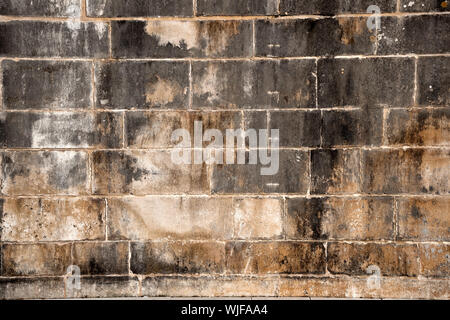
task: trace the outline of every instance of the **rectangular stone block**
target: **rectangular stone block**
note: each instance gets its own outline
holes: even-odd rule
[[[278,0],[268,0],[264,1],[258,0],[236,0],[232,1],[212,0],[197,0],[197,15],[204,16],[217,16],[221,15],[225,16],[232,15],[244,16],[253,15],[276,15],[278,11]]]
[[[381,144],[383,131],[383,110],[380,108],[364,108],[354,110],[322,111],[322,146],[326,147],[345,146],[377,146]]]
[[[288,60],[266,61],[247,61],[193,62],[192,67],[193,89],[193,107],[234,108],[256,108],[260,109],[275,108],[311,108],[316,106],[315,96],[315,60]]]
[[[56,3],[46,0],[3,0],[0,4],[0,15],[9,16],[37,16],[60,17],[71,17],[75,18],[80,16],[81,11],[80,2],[79,0],[60,0]]]
[[[418,249],[416,245],[385,244],[367,243],[363,244],[359,243],[328,243],[327,250],[327,265],[330,272],[334,274],[360,275],[373,274],[379,271],[381,276],[419,276]]]
[[[279,57],[286,57],[323,56],[376,54],[377,50],[375,37],[367,27],[367,18],[363,17],[343,17],[339,18],[309,19],[258,20],[255,22],[256,56]],[[315,3],[310,1],[305,3]]]
[[[142,292],[144,296],[155,297],[252,297],[273,297],[277,295],[278,279],[273,277],[257,277],[227,276],[213,277],[202,276],[198,277],[180,276],[156,276],[145,278],[142,283]]]
[[[82,275],[99,275],[128,274],[129,244],[125,242],[77,242],[73,244],[73,265],[79,266]]]
[[[400,277],[381,277],[379,283],[379,287],[372,286],[368,278],[344,277],[319,277],[287,277],[281,278],[279,286],[279,296],[284,297],[310,297],[314,299],[316,297],[325,297],[353,299],[363,298],[370,299],[376,298],[379,299],[448,299],[448,280],[428,279],[423,279]]]
[[[400,11],[405,12],[447,12],[450,8],[448,0],[425,0],[417,1],[401,0],[400,5]]]
[[[429,54],[448,53],[448,44],[450,41],[450,36],[447,31],[450,23],[450,15],[410,15],[401,17],[387,16],[381,18],[381,25],[380,38],[377,42],[378,46],[377,53],[382,55],[389,54]]]
[[[38,241],[62,241],[85,240],[98,240],[105,239],[105,210],[106,205],[104,199],[80,198],[60,198],[50,199],[28,198],[6,198],[2,203],[0,212],[3,212],[1,239],[3,241],[17,241],[21,242]]]
[[[387,114],[386,125],[386,143],[389,145],[405,145],[428,146],[450,145],[450,109],[397,109],[393,110],[389,110]]]
[[[75,109],[87,108],[92,105],[91,70],[92,66],[91,62],[77,61],[21,61],[4,60],[2,64],[3,84],[3,105],[5,109],[64,109],[77,108]]]
[[[360,162],[360,150],[356,149],[320,149],[311,151],[311,194],[350,194],[359,193],[361,189]]]
[[[382,13],[395,12],[396,10],[396,0],[379,0],[375,1],[371,0],[354,0],[350,1],[346,0],[322,1],[309,1],[287,0],[280,0],[280,15],[317,15],[332,16],[336,14],[359,13],[367,13],[367,10],[370,5],[377,5]]]
[[[430,194],[449,194],[449,189],[450,173],[448,169],[448,165],[450,161],[450,151],[446,150],[407,149],[403,150],[378,150],[364,150],[362,163],[363,167],[363,191],[378,194],[412,193],[417,194],[423,193]]]
[[[428,105],[438,105],[448,107],[450,103],[450,92],[448,89],[450,86],[450,57],[419,57],[418,62],[418,104],[427,106]]]
[[[0,145],[9,148],[90,148],[94,147],[101,148],[118,148],[122,147],[122,114],[105,112],[93,113],[63,112],[53,113],[47,112],[43,113],[39,112],[34,113],[14,112],[0,113]]]
[[[233,198],[233,210],[234,226],[233,239],[279,239],[283,237],[283,228],[284,202],[282,199],[268,198]]]
[[[191,161],[192,164],[177,164],[172,161],[171,151],[97,151],[93,153],[93,192],[96,194],[120,194],[124,193],[137,195],[154,194],[178,194],[182,193],[197,194],[209,193],[209,183],[207,167],[205,164],[195,164]]]
[[[223,21],[217,20],[205,21],[160,20],[156,21],[112,21],[112,52],[114,58],[173,58],[196,57],[250,57],[252,53],[252,23],[248,21],[231,20]]]
[[[175,130],[183,129],[190,133],[190,142],[183,141],[183,145],[186,143],[188,147],[194,148],[195,130],[194,132],[195,121],[201,122],[202,130],[201,136],[204,137],[204,133],[210,129],[216,129],[220,131],[223,137],[222,142],[225,147],[226,135],[226,130],[231,129],[241,129],[242,115],[240,111],[201,112],[190,112],[185,111],[163,112],[155,111],[157,112],[126,112],[126,124],[127,146],[133,148],[153,148],[176,147],[180,144],[180,139],[172,139],[172,135]],[[205,147],[211,144],[211,141],[206,141],[201,144]]]
[[[278,129],[280,137],[279,142],[280,147],[316,147],[320,145],[321,137],[320,138],[322,123],[320,111],[270,111],[270,129]]]
[[[222,273],[224,269],[225,261],[225,257],[224,244],[220,242],[148,242],[144,243],[131,243],[131,271],[136,274],[173,274]]]
[[[108,42],[109,44],[108,28],[107,24],[102,22],[81,22],[77,21],[61,22],[54,21],[50,22],[38,21],[11,21],[7,22],[0,22],[0,57],[75,57],[98,58],[107,58],[109,54]]]
[[[170,0],[162,2],[163,1],[152,0],[136,1],[132,2],[125,0],[87,0],[87,15],[90,17],[154,17],[162,16],[179,17],[188,17],[193,15],[193,0]]]
[[[230,210],[233,205],[232,198],[181,197],[165,197],[140,197],[108,199],[108,238],[114,240],[129,240],[190,239],[194,240],[209,239],[230,239],[233,234],[233,214]]]
[[[259,162],[256,164],[248,164],[248,151],[246,154],[246,164],[232,164],[214,165],[212,170],[211,181],[211,192],[216,194],[251,193],[273,194],[280,193],[293,193],[306,194],[309,185],[308,166],[308,153],[304,151],[284,150],[279,150],[279,165],[278,172],[272,175],[261,175],[261,168],[270,168],[270,165],[263,165]],[[275,165],[276,160],[272,157],[272,169],[275,169]]]
[[[305,273],[320,274],[325,272],[325,249],[322,243],[312,243],[286,242],[257,242],[253,243],[241,242],[230,242],[226,243],[227,272],[233,274],[298,274]]]
[[[318,107],[350,106],[366,106],[373,107],[379,105],[385,105],[394,107],[413,106],[414,84],[414,63],[413,59],[407,58],[371,58],[369,59],[320,59],[318,62]],[[392,70],[398,70],[394,74]]]
[[[421,274],[428,277],[440,277],[448,279],[450,272],[450,245],[446,244],[419,244],[419,252],[421,267]]]
[[[71,289],[68,285],[68,279],[66,279],[66,298],[106,298],[108,299],[115,298],[139,297],[139,280],[137,277],[125,276],[88,276],[86,277],[82,277],[80,281],[80,289]]]
[[[287,198],[287,212],[284,222],[284,230],[288,239],[297,240],[339,239],[340,240],[393,240],[394,236],[394,219],[393,215],[394,203],[392,198],[384,197],[348,198],[326,197],[328,198]]]
[[[3,244],[2,251],[2,276],[14,276],[57,275],[64,275],[71,262],[71,244]]]
[[[57,277],[44,277],[40,278],[0,278],[0,299],[14,300],[21,299],[60,299],[65,297],[64,282],[63,278]]]
[[[53,194],[70,194],[72,195],[85,194],[88,187],[88,156],[85,152],[73,151],[11,151],[9,152],[2,152],[0,161],[3,170],[0,175],[1,187],[1,193],[7,195],[30,195]]]
[[[398,219],[399,239],[403,240],[434,241],[450,241],[450,214],[446,214],[450,212],[450,199],[446,198],[400,198],[398,201]]]
[[[120,109],[139,109],[162,108],[184,109],[188,107],[189,85],[189,64],[186,62],[150,61],[146,62],[126,61],[120,62],[102,62],[96,63],[95,69],[96,91],[95,103],[97,108]]]

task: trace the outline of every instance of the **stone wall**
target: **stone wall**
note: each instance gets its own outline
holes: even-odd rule
[[[338,0],[334,1],[268,0],[0,0],[0,237],[0,299],[28,298],[198,296],[337,297],[448,299],[450,282],[450,18],[448,1],[426,0]],[[195,121],[201,121],[205,129],[279,129],[279,171],[274,175],[260,175],[261,164],[174,164],[170,156],[176,143],[170,138],[173,131],[181,127],[193,133]],[[80,269],[81,286],[73,288],[71,266]],[[366,11],[371,4],[379,7],[380,17]]]

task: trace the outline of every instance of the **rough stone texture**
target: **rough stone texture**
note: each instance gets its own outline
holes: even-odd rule
[[[225,266],[225,248],[223,243],[217,242],[201,242],[197,243],[189,242],[148,242],[146,243],[132,243],[131,248],[131,271],[136,274],[187,274],[206,273],[222,273]]]
[[[278,60],[274,61],[198,62],[194,62],[192,67],[193,87],[193,107],[236,108],[290,108],[315,107],[315,60]]]
[[[2,171],[0,176],[1,186],[1,193],[5,195],[29,195],[52,194],[86,194],[88,185],[88,157],[85,152],[73,151],[2,151],[1,158]]]
[[[372,107],[378,105],[384,105],[396,107],[407,107],[413,104],[414,83],[412,80],[414,77],[414,60],[405,58],[375,58],[371,59],[320,59],[318,62],[318,75],[319,79],[318,94],[318,101],[319,107],[347,106]],[[402,70],[393,74],[392,70]]]
[[[345,0],[323,1],[309,1],[287,0],[280,0],[280,13],[283,15],[299,15],[304,14],[325,15],[325,16],[338,14],[351,13],[366,13],[369,6],[375,4],[378,6],[383,13],[392,12],[396,12],[396,0],[379,0],[375,1],[371,0]]]
[[[249,57],[252,52],[252,26],[250,22],[244,21],[180,21],[171,20],[167,21],[154,21],[142,22],[120,21],[112,23],[112,51],[114,57],[127,58],[142,58],[146,57],[169,58],[194,57]]]
[[[103,58],[108,57],[108,44],[109,40],[108,31],[108,26],[102,22],[84,22],[74,21],[66,22],[22,21],[10,21],[8,22],[0,22],[0,57],[80,57]]]
[[[356,240],[393,240],[394,235],[393,212],[393,199],[388,197],[352,198],[333,198],[288,198],[287,203],[287,211],[285,221],[285,231],[288,239],[311,240],[327,239]]]
[[[448,165],[450,160],[450,150],[443,150],[405,149],[407,150],[372,150],[363,152],[363,187],[364,191],[376,194],[414,193],[419,194],[449,194],[449,189],[450,173],[448,169]]]
[[[37,16],[60,17],[79,17],[81,13],[80,0],[60,0],[56,1],[40,0],[3,0],[0,4],[0,15],[11,16],[19,15],[20,16]]]
[[[0,145],[10,148],[116,148],[122,147],[122,115],[118,113],[109,113],[105,112],[93,113],[73,113],[69,112],[53,113],[29,113],[19,112],[15,113],[10,112],[6,113],[0,113],[0,127],[2,128],[0,136]]]
[[[418,66],[419,82],[418,103],[422,105],[435,105],[448,106],[450,103],[450,92],[448,88],[450,87],[450,66],[449,68],[450,57],[422,57],[418,59]]]
[[[360,275],[369,274],[370,266],[377,266],[380,270],[381,276],[415,276],[419,274],[418,252],[417,246],[413,245],[374,244],[338,243],[328,243],[327,254],[327,267],[330,272],[334,274]]]
[[[388,112],[386,121],[389,130],[386,134],[387,139],[386,144],[393,145],[407,145],[426,146],[441,145],[445,146],[450,144],[450,109],[421,109],[407,110],[403,109],[391,110]]]
[[[166,1],[153,0],[135,1],[131,2],[126,0],[87,0],[87,15],[90,17],[143,17],[164,16],[187,17],[193,15],[193,0],[164,0]]]
[[[56,199],[50,200],[34,198],[9,198],[2,201],[1,211],[2,213],[2,226],[1,241],[48,241],[91,240],[101,240],[105,239],[104,225],[106,204],[104,200],[84,198],[76,199]],[[82,224],[76,222],[83,221]]]
[[[0,10],[0,299],[151,297],[264,297],[449,299],[450,213],[450,148],[449,1],[369,0],[298,1],[290,0],[13,0],[2,0]],[[278,167],[272,149],[270,161],[278,168],[274,175],[262,175],[261,169],[271,166],[262,160],[268,146],[252,144],[250,129],[279,130],[278,142],[272,132],[258,132],[280,146]],[[219,135],[194,142],[195,120],[202,123],[202,135],[209,129],[218,130],[225,139],[227,129],[236,131],[232,147],[205,149],[221,140]],[[368,6],[377,5],[382,13],[380,31],[370,30]],[[245,164],[211,162],[220,153],[239,156],[243,150]],[[69,265],[80,267],[81,289],[72,288]],[[185,152],[193,164],[176,164],[171,157]],[[184,128],[191,136],[190,144],[184,136],[172,141],[173,131]],[[204,163],[193,163],[201,153]],[[250,164],[256,150],[258,163]]]
[[[442,213],[450,213],[450,199],[446,198],[429,199],[423,198],[404,198],[399,199],[398,208],[399,239],[409,240],[448,241],[450,240],[450,215]]]
[[[69,62],[39,61],[19,61],[5,60],[2,62],[3,84],[3,105],[5,109],[52,109],[87,108],[91,106],[91,73],[92,64],[88,62],[74,61]]]
[[[104,62],[96,63],[95,70],[96,89],[95,104],[97,108],[118,109],[138,109],[161,108],[173,108],[175,109],[186,108],[188,104],[189,86],[189,65],[184,62],[169,62],[161,61],[143,62],[126,61],[122,62]]]
[[[129,244],[125,242],[81,242],[73,244],[73,265],[77,265],[80,269],[82,275],[98,275],[121,274],[128,274],[129,270],[128,268]]]

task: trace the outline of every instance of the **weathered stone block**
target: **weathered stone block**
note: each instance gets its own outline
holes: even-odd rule
[[[122,146],[122,115],[119,113],[109,113],[105,112],[93,113],[74,113],[70,112],[50,113],[37,113],[10,112],[6,113],[0,113],[0,145],[10,148],[90,148],[94,147],[103,148],[118,148]]]
[[[439,277],[448,278],[450,270],[450,245],[446,244],[419,244],[419,252],[421,268],[421,274],[428,277]]]
[[[0,278],[0,299],[11,299],[9,300],[18,299],[60,299],[65,297],[64,282],[63,278],[53,277],[35,278]]]
[[[80,0],[60,0],[56,3],[45,0],[3,0],[0,4],[0,15],[11,16],[40,16],[63,17],[79,17],[81,13]]]
[[[386,122],[387,127],[385,131],[386,133],[386,143],[390,145],[415,145],[419,146],[442,145],[450,145],[450,109],[414,109],[408,110],[397,109],[388,111]]]
[[[367,18],[361,17],[343,17],[335,19],[333,18],[319,19],[297,19],[275,20],[257,20],[255,24],[256,56],[285,57],[322,56],[370,54],[376,54],[376,43],[373,39],[373,35],[366,26]]]
[[[207,21],[184,21],[169,20],[165,21],[122,21],[112,22],[112,53],[115,58],[144,58],[148,57],[161,58],[206,57],[250,57],[252,53],[252,24],[248,21],[221,21],[217,20]]]
[[[97,275],[120,274],[128,274],[129,272],[128,268],[129,244],[125,242],[77,242],[73,244],[73,265],[79,266],[82,275]]]
[[[56,199],[20,198],[6,198],[2,204],[2,213],[3,211],[1,241],[59,241],[82,240],[98,240],[105,239],[105,201],[101,199],[80,198],[78,199]]]
[[[22,276],[45,275],[64,275],[71,262],[71,244],[3,244],[2,251],[2,276]]]
[[[108,45],[109,41],[107,24],[102,22],[82,22],[74,21],[66,22],[20,21],[10,21],[8,22],[0,22],[0,56],[7,57],[76,57],[107,58],[109,55]]]
[[[321,136],[320,136],[322,124],[320,111],[272,111],[270,114],[270,128],[279,130],[280,139],[279,142],[280,147],[316,147],[320,145]]]
[[[1,152],[1,159],[2,171],[0,176],[1,186],[1,193],[7,195],[29,195],[52,194],[85,194],[88,186],[88,156],[86,153],[77,151],[42,151],[37,152],[29,151]]]
[[[5,60],[2,62],[3,86],[3,105],[5,109],[54,109],[87,108],[92,105],[91,70],[91,62],[73,61],[56,62],[54,61],[19,61]]]
[[[87,15],[91,17],[151,17],[160,16],[183,17],[193,16],[193,0],[168,0],[164,1],[152,0],[136,1],[132,2],[125,0],[87,0]]]
[[[220,131],[224,137],[223,144],[225,146],[226,129],[237,129],[241,128],[242,116],[241,112],[237,111],[203,112],[186,112],[188,111],[162,112],[157,111],[155,112],[126,112],[126,123],[127,145],[132,148],[154,148],[175,147],[181,141],[173,141],[171,137],[173,132],[178,129],[186,129],[190,134],[191,139],[189,147],[194,147],[194,125],[195,121],[201,122],[203,133],[209,129],[216,129]],[[212,142],[203,142],[203,147],[207,146]]]
[[[320,59],[318,62],[318,101],[319,107],[348,106],[366,106],[373,107],[377,105],[385,105],[397,107],[408,106],[413,105],[414,82],[414,63],[413,59],[405,58],[371,58],[369,59]],[[393,73],[392,70],[400,70],[402,71]]]
[[[367,10],[370,5],[377,5],[380,9],[382,13],[395,12],[396,10],[396,0],[379,0],[375,1],[371,0],[354,0],[350,1],[346,0],[324,1],[309,1],[287,0],[280,0],[280,14],[285,15],[321,15],[332,16],[336,14],[355,13],[367,13]]]
[[[322,243],[277,242],[257,242],[253,243],[241,242],[228,242],[226,246],[227,266],[227,272],[234,274],[295,274],[306,273],[319,274],[325,272],[325,249]]]
[[[96,108],[121,109],[132,109],[167,108],[182,109],[188,107],[189,85],[189,65],[185,62],[152,61],[148,62],[100,62],[96,64],[95,78],[96,78]]]
[[[361,108],[363,109],[354,110],[322,111],[322,146],[326,147],[341,146],[345,146],[380,145],[382,141],[383,127],[383,110],[380,108]]]
[[[450,40],[450,36],[447,31],[450,23],[450,15],[409,15],[411,16],[389,17],[381,17],[381,30],[379,33],[381,39],[377,41],[378,46],[377,53],[382,55],[389,54],[430,54],[447,53]]]
[[[172,162],[170,151],[97,151],[93,153],[93,192],[96,194],[119,194],[124,193],[140,195],[147,194],[174,194],[179,193],[201,194],[209,192],[209,183],[207,167],[205,164],[185,164],[179,165]]]
[[[204,276],[197,277],[177,276],[157,276],[145,278],[142,283],[142,287],[143,295],[151,297],[255,297],[273,297],[277,295],[278,279],[273,277],[269,277],[265,278],[261,277],[223,276],[218,277]]]
[[[278,10],[278,4],[277,0],[268,0],[264,1],[258,0],[240,0],[236,1],[208,0],[197,0],[197,14],[205,16],[224,15],[237,15],[241,16],[250,15],[276,15]]]
[[[278,239],[282,237],[283,229],[283,208],[284,204],[281,199],[265,198],[233,198],[234,231],[233,239]]]
[[[387,244],[365,243],[366,244],[352,243],[328,243],[327,250],[327,261],[328,270],[334,274],[361,275],[372,274],[378,267],[382,276],[416,276],[419,274],[418,251],[417,246],[413,245]]]
[[[230,239],[233,233],[233,214],[230,210],[234,204],[231,198],[180,197],[151,197],[139,197],[115,199],[108,199],[108,234],[110,239],[117,240],[129,239],[134,240],[182,239]]]
[[[131,243],[131,271],[136,274],[167,274],[178,273],[183,274],[187,273],[191,274],[202,273],[222,273],[225,265],[224,244],[220,242],[148,242],[144,243]]]
[[[398,237],[403,240],[442,241],[450,241],[450,215],[445,213],[450,213],[450,199],[442,198],[400,198],[398,201],[398,225],[399,233]]]
[[[311,151],[311,194],[351,194],[358,193],[360,190],[361,179],[360,174],[360,151],[356,149],[320,149]]]
[[[450,151],[446,150],[435,150],[413,149],[397,150],[367,150],[363,151],[363,191],[377,194],[416,193],[441,194],[449,194],[449,189],[450,173],[448,169],[448,164],[450,160]]]
[[[66,298],[112,298],[139,297],[139,281],[137,277],[123,276],[89,276],[80,278],[80,290],[69,288],[66,281]]]
[[[419,1],[401,0],[400,5],[400,11],[405,12],[444,12],[450,10],[450,4],[448,0],[423,0]]]
[[[283,150],[279,150],[279,169],[277,173],[273,175],[261,175],[261,168],[268,168],[270,165],[264,166],[260,163],[256,164],[241,164],[232,164],[214,165],[211,177],[211,192],[219,194],[247,193],[263,193],[267,194],[274,193],[293,193],[306,194],[309,185],[308,168],[308,155],[306,151]]]
[[[418,60],[418,104],[425,105],[441,105],[445,107],[448,107],[450,103],[450,92],[448,89],[450,86],[450,57],[420,57]]]
[[[310,240],[325,239],[356,240],[378,240],[382,239],[393,240],[394,234],[393,202],[392,198],[384,197],[352,198],[344,198],[330,197],[328,198],[288,198],[287,203],[287,213],[285,218],[284,227],[287,238],[295,240],[300,239]]]
[[[315,60],[279,60],[277,61],[233,61],[211,62],[194,62],[192,66],[193,88],[193,107],[254,108],[290,108],[315,107]]]

